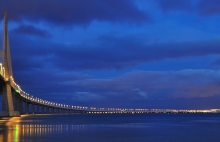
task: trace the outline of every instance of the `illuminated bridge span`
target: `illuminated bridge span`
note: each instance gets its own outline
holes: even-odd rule
[[[0,51],[0,59],[2,59],[0,63],[0,89],[2,96],[2,111],[0,111],[0,116],[20,116],[20,114],[35,113],[89,113],[95,114],[118,113],[179,113],[179,112],[183,113],[187,113],[192,112],[190,113],[203,112],[219,112],[219,110],[182,110],[160,109],[136,109],[114,108],[101,108],[81,106],[77,106],[62,104],[41,99],[41,98],[34,97],[23,91],[18,84],[16,84],[13,78],[11,59],[10,52],[9,42],[8,29],[7,24],[8,26],[8,17],[7,12],[4,15],[3,40],[2,44],[2,48]]]

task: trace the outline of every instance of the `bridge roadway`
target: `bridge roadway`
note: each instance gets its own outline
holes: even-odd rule
[[[11,87],[13,104],[14,110],[19,112],[21,114],[26,114],[30,113],[33,114],[40,113],[44,114],[53,113],[86,113],[86,107],[81,107],[66,105],[52,102],[38,98],[33,98],[35,97],[31,96],[22,90],[20,88],[14,81],[11,77],[9,80],[8,80],[4,78],[0,71],[0,85],[3,86],[7,83],[9,83]],[[3,102],[2,103],[6,100],[2,99]]]

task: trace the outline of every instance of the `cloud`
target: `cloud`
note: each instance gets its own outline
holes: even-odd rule
[[[219,107],[218,103],[214,101],[216,99],[220,97],[220,71],[216,70],[191,70],[169,71],[140,71],[142,70],[128,72],[120,76],[108,79],[95,79],[88,75],[75,72],[64,72],[57,70],[52,71],[43,69],[39,69],[28,73],[16,75],[16,80],[22,81],[22,83],[27,85],[20,86],[29,93],[44,99],[48,99],[52,101],[74,105],[104,107],[141,107],[148,108],[146,107],[165,108],[198,108],[204,107],[204,102],[208,104],[209,107]]]
[[[20,25],[19,27],[13,30],[12,31],[12,32],[22,34],[30,35],[34,35],[46,38],[51,37],[51,36],[47,31],[39,29],[31,25]]]
[[[219,10],[220,6],[220,2],[217,0],[210,0],[208,1],[204,0],[200,0],[198,6],[199,14],[205,16],[209,16],[215,14],[220,14],[220,8]]]
[[[156,99],[161,98],[165,99],[172,98],[183,98],[204,97],[208,97],[218,95],[220,95],[220,90],[218,89],[220,86],[220,72],[212,70],[182,70],[180,71],[137,71],[129,72],[120,77],[109,79],[101,79],[97,80],[91,79],[85,80],[81,82],[81,85],[86,86],[90,86],[100,88],[104,88],[112,91],[125,92],[129,91],[135,93],[136,91],[136,97],[142,97],[146,99]]]
[[[201,16],[210,16],[216,14],[220,14],[219,6],[220,8],[220,2],[217,0],[186,0],[182,1],[172,0],[156,0],[156,2],[160,8],[161,8],[163,12],[167,12],[182,11],[186,12],[195,13]]]
[[[36,21],[38,22],[42,20],[55,24],[62,25],[67,25],[80,24],[85,25],[89,24],[93,20],[113,22],[129,22],[137,24],[144,22],[149,22],[152,20],[148,14],[141,11],[135,6],[134,1],[130,0],[106,0],[108,1],[96,0],[93,1],[89,0],[76,0],[72,1],[52,0],[47,1],[31,0],[33,1],[25,0],[20,0],[19,2],[15,0],[10,0],[6,1],[0,1],[0,13],[4,13],[7,9],[9,12],[9,18],[15,21],[20,21],[24,19],[32,21]]]
[[[193,56],[204,56],[214,54],[219,54],[220,52],[219,48],[220,44],[218,40],[203,41],[193,42],[178,42],[159,44],[146,45],[143,39],[139,39],[134,37],[130,38],[124,37],[118,38],[114,37],[113,39],[105,41],[106,42],[100,43],[95,47],[88,45],[80,45],[74,46],[73,44],[71,48],[66,48],[65,50],[57,52],[57,53],[53,62],[54,66],[70,69],[121,69],[129,67],[132,67],[141,63],[143,63],[155,61],[159,61],[167,59],[172,59]]]
[[[103,96],[88,92],[75,92],[72,98],[73,101],[77,101],[75,100],[80,101],[81,101],[85,102],[97,100],[97,99],[100,100],[105,98]]]
[[[12,57],[14,61],[22,60],[19,63],[13,63],[16,69],[22,70],[28,67],[29,69],[34,68],[44,67],[57,68],[63,70],[84,70],[89,69],[93,70],[108,69],[123,69],[128,67],[132,67],[139,64],[144,63],[155,61],[160,61],[168,59],[175,59],[196,56],[216,55],[220,54],[220,50],[219,48],[220,44],[219,39],[213,39],[205,41],[181,42],[177,42],[150,44],[146,44],[146,39],[142,37],[130,36],[124,36],[120,37],[116,36],[108,36],[100,37],[96,40],[89,44],[84,43],[76,44],[69,44],[69,45],[57,43],[50,42],[42,40],[41,42],[23,37],[24,38],[19,38],[16,36],[12,36],[13,43],[11,43],[12,51]],[[24,62],[27,58],[30,60],[23,64],[22,59]]]
[[[156,0],[156,2],[160,7],[163,11],[167,12],[168,11],[191,11],[193,10],[193,6],[192,4],[193,0],[185,0],[183,1],[179,0],[181,1],[177,0]]]

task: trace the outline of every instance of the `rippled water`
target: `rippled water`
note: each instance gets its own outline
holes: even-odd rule
[[[82,142],[158,142],[207,142],[220,142],[220,114],[134,114],[136,115],[128,114],[108,114],[104,115],[80,114],[73,114],[71,115],[33,115],[11,118],[1,118],[0,125],[0,142],[31,142],[29,141],[44,142]]]

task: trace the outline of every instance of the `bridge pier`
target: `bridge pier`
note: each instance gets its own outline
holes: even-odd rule
[[[9,81],[8,80],[5,84],[4,86],[3,84],[2,91],[2,111],[0,112],[0,116],[20,116],[20,113],[17,111],[15,111],[13,101],[12,95],[11,88]]]
[[[23,111],[23,101],[20,97],[20,112],[22,115]]]
[[[25,102],[25,113],[27,114],[29,111],[29,103],[27,102]]]
[[[41,105],[41,112],[43,115],[44,111],[44,107],[45,106]]]
[[[20,100],[18,99],[20,99],[16,94],[15,99],[16,104],[15,107],[16,105],[15,110],[17,111],[21,111],[19,110],[20,108]]]
[[[42,106],[42,112],[44,115],[45,111],[45,106]]]
[[[49,107],[46,107],[46,113],[49,113]]]
[[[36,113],[39,113],[39,105],[37,105],[37,108]]]
[[[32,114],[34,114],[34,103],[32,103]]]

